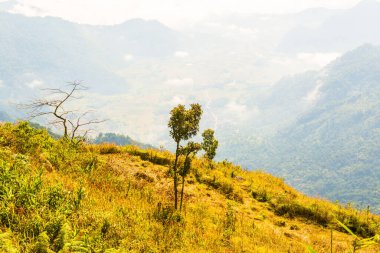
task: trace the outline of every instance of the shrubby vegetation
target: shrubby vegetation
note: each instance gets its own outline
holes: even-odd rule
[[[144,150],[134,146],[118,146],[114,144],[92,144],[52,138],[46,130],[36,129],[25,122],[0,124],[0,252],[192,252],[289,252],[305,252],[305,245],[311,245],[317,252],[325,252],[329,244],[329,228],[334,228],[334,252],[351,247],[352,237],[334,221],[335,216],[357,234],[366,237],[378,234],[379,217],[371,214],[365,210],[361,211],[317,199],[310,199],[297,192],[279,179],[260,171],[248,172],[227,161],[212,162],[213,170],[209,166],[209,159],[192,157],[191,166],[184,179],[187,185],[183,195],[183,210],[181,214],[173,208],[173,179],[170,173],[175,155],[169,152],[152,149]]]

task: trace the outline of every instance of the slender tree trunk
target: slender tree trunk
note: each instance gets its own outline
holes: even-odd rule
[[[333,231],[331,227],[330,243],[330,253],[333,253]]]
[[[182,178],[181,194],[180,205],[180,211],[182,211],[183,198],[184,192],[185,179],[186,175],[187,174],[183,173]],[[187,153],[185,159],[185,164],[186,162],[186,161],[188,158],[190,154],[191,153]]]
[[[64,134],[64,135],[65,140],[68,136],[68,131],[66,123],[66,119],[63,120]]]
[[[182,211],[183,198],[184,192],[185,177],[185,175],[183,175],[182,178],[182,184],[181,191],[180,206],[180,211]]]
[[[176,155],[173,169],[174,175],[173,173],[174,185],[174,208],[177,209],[178,207],[178,188],[177,190],[178,182],[178,177],[177,166],[179,154],[179,142],[177,142],[176,153]]]

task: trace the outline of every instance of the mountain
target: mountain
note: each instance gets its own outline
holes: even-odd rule
[[[131,137],[113,133],[100,133],[95,139],[90,142],[92,142],[97,144],[106,143],[111,143],[122,146],[129,145],[134,145],[138,147],[146,149],[150,148],[154,148],[154,147],[148,144],[146,144],[133,140]]]
[[[183,210],[175,210],[173,206],[173,178],[169,170],[174,159],[174,154],[164,151],[106,144],[71,143],[66,140],[55,140],[44,130],[34,129],[27,122],[10,125],[0,125],[0,215],[0,251],[5,253],[12,252],[202,252],[232,252],[305,253],[305,247],[324,253],[329,248],[331,239],[334,252],[345,252],[361,241],[355,239],[335,219],[342,221],[350,231],[364,238],[366,243],[374,243],[370,247],[362,248],[360,252],[371,253],[379,251],[378,239],[380,216],[316,198],[307,197],[285,184],[283,180],[260,171],[247,171],[229,162],[213,162],[213,169],[209,169],[209,160],[193,157],[191,168],[184,182]]]
[[[289,64],[283,65],[281,60],[272,61],[273,56],[266,52],[267,58],[259,53],[261,45],[267,44],[266,39],[258,44],[253,28],[222,28],[222,31],[203,26],[203,30],[196,27],[189,31],[175,31],[154,20],[133,19],[117,25],[109,26],[95,26],[79,24],[52,17],[29,17],[0,11],[0,37],[0,55],[3,60],[0,64],[0,110],[8,112],[16,118],[25,118],[26,111],[16,110],[16,104],[28,102],[37,98],[47,96],[45,88],[54,87],[64,87],[67,81],[81,80],[90,89],[83,94],[83,99],[78,103],[83,110],[95,111],[94,114],[109,115],[112,120],[100,126],[99,132],[119,132],[122,128],[135,139],[139,139],[157,146],[168,143],[164,120],[170,108],[179,101],[194,101],[212,105],[205,114],[207,121],[214,125],[216,115],[220,126],[227,127],[221,115],[228,111],[231,116],[238,115],[233,111],[241,106],[236,101],[249,93],[259,98],[263,86],[288,72],[288,68],[297,69]],[[261,30],[270,37],[273,32],[268,32],[266,21],[260,21]],[[41,124],[47,124],[43,119],[39,119]],[[236,94],[231,96],[230,90]],[[305,69],[305,64],[300,65]]]
[[[296,53],[309,52],[313,53],[328,52],[345,52],[366,43],[380,44],[380,35],[374,31],[374,24],[380,23],[380,2],[376,0],[364,0],[351,9],[346,10],[336,15],[330,17],[317,27],[310,27],[299,25],[287,33],[279,44],[278,49],[283,52],[290,53]]]
[[[130,53],[134,57],[161,57],[174,52],[176,44],[176,33],[156,21],[132,20],[110,27],[80,25],[52,17],[36,17],[32,18],[0,11],[0,35],[2,39],[0,43],[0,56],[2,60],[0,67],[2,88],[6,92],[0,94],[7,94],[7,98],[15,98],[37,93],[36,89],[41,88],[61,86],[70,81],[81,80],[91,87],[91,91],[104,94],[114,94],[128,91],[128,83],[124,78],[117,74],[117,67],[126,66],[125,55]],[[0,95],[4,99],[4,95]]]
[[[362,206],[370,205],[373,210],[380,211],[380,178],[380,162],[378,158],[380,138],[380,47],[376,46],[366,45],[346,54],[319,72],[302,76],[294,77],[306,85],[297,98],[294,83],[288,83],[293,87],[291,99],[300,100],[300,97],[308,98],[313,97],[312,104],[287,125],[260,143],[253,141],[246,145],[240,151],[235,160],[240,161],[246,166],[252,166],[264,168],[278,176],[282,177],[293,186],[309,194],[317,195],[344,202],[353,202]],[[279,93],[286,97],[286,92]],[[239,154],[250,154],[249,156]]]
[[[66,81],[81,80],[91,88],[80,95],[84,98],[71,108],[92,111],[95,118],[103,119],[105,114],[109,120],[97,126],[96,133],[107,132],[127,133],[133,139],[170,149],[172,144],[167,127],[168,116],[171,109],[178,104],[201,103],[204,111],[201,129],[214,128],[220,143],[218,159],[230,159],[248,168],[261,167],[287,179],[291,184],[312,194],[327,196],[334,200],[366,202],[359,197],[346,196],[327,192],[329,188],[318,177],[313,188],[312,180],[302,181],[300,174],[287,174],[291,163],[295,163],[294,170],[301,171],[301,167],[313,175],[320,175],[322,168],[335,168],[338,164],[351,162],[354,152],[346,147],[333,162],[319,165],[319,148],[314,157],[305,155],[311,147],[320,146],[319,136],[308,140],[303,134],[321,133],[328,129],[316,127],[323,122],[321,117],[350,121],[337,116],[335,101],[345,102],[348,107],[338,109],[351,111],[348,101],[359,101],[365,105],[376,107],[373,101],[377,93],[358,99],[360,91],[350,82],[361,83],[372,81],[357,73],[359,69],[373,78],[378,71],[375,65],[377,51],[374,47],[366,46],[357,52],[354,60],[350,61],[343,57],[346,61],[331,71],[332,65],[319,71],[323,65],[357,44],[369,40],[377,42],[377,34],[374,28],[377,23],[378,2],[367,1],[349,10],[334,11],[322,9],[311,9],[301,13],[285,15],[253,15],[212,18],[181,31],[176,31],[154,20],[133,19],[114,26],[95,26],[78,24],[51,17],[28,17],[4,12],[0,12],[0,104],[0,110],[6,112],[14,118],[25,118],[25,111],[15,111],[16,104],[45,96],[40,88],[63,87]],[[276,47],[286,35],[284,41],[291,39],[300,51],[295,55],[276,51]],[[297,45],[306,34],[293,34],[289,31],[301,26],[315,36],[324,36]],[[347,36],[343,46],[338,39],[330,40],[335,34]],[[353,29],[343,27],[342,23],[357,19],[357,24],[347,23]],[[336,79],[345,86],[333,85],[330,77]],[[339,52],[330,54],[326,44],[330,47]],[[368,115],[355,117],[370,117],[374,111],[367,111]],[[370,131],[363,125],[364,137]],[[317,49],[302,49],[313,44]],[[312,128],[308,128],[311,120],[316,120]],[[365,94],[369,94],[369,87],[364,87]],[[40,119],[39,124],[46,125],[46,121]],[[339,150],[341,144],[330,147]],[[374,162],[375,157],[371,155],[369,160]],[[326,48],[319,47],[319,40]],[[340,136],[339,143],[345,142]],[[368,16],[361,18],[368,11]],[[352,38],[355,43],[348,42]]]
[[[6,112],[0,111],[0,121],[7,122],[13,121],[12,120],[12,119]]]

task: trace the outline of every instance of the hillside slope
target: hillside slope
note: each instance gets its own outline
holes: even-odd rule
[[[380,217],[317,199],[308,198],[285,184],[283,180],[259,171],[248,172],[226,161],[213,164],[215,169],[210,169],[207,163],[199,158],[194,161],[190,176],[186,179],[185,196],[185,207],[182,213],[172,210],[172,183],[169,170],[173,155],[167,151],[143,150],[130,146],[76,144],[61,140],[54,141],[44,130],[35,130],[26,123],[0,125],[0,246],[1,252],[274,252],[305,252],[306,245],[311,245],[319,252],[328,252],[330,228],[333,228],[334,252],[342,252],[350,247],[353,238],[347,234],[334,222],[335,217],[349,226],[356,234],[368,237],[377,233]],[[380,248],[370,248],[361,252],[378,252]]]
[[[326,197],[333,201],[338,200],[345,203],[352,202],[365,208],[369,205],[376,212],[380,212],[379,178],[380,180],[379,167],[380,137],[379,132],[380,120],[380,46],[365,45],[357,49],[349,52],[319,72],[311,72],[296,76],[292,79],[284,80],[282,86],[275,87],[279,92],[273,92],[268,101],[282,101],[283,106],[288,112],[277,112],[289,121],[284,123],[282,129],[278,129],[273,135],[261,140],[255,135],[245,139],[244,145],[237,145],[244,140],[231,138],[224,145],[236,145],[236,152],[229,153],[241,164],[249,168],[262,168],[278,176],[282,177],[293,186],[306,193]],[[291,113],[297,110],[291,108],[298,108],[299,115]],[[282,94],[281,100],[277,99],[276,94]]]

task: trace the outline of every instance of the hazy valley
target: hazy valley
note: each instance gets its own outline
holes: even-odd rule
[[[378,216],[370,214],[380,212],[380,161],[380,36],[376,26],[380,21],[380,1],[364,0],[351,8],[345,9],[314,8],[295,13],[275,14],[213,14],[186,26],[172,27],[156,20],[137,18],[113,25],[93,25],[81,24],[56,17],[27,16],[17,13],[17,1],[0,1],[0,122],[17,122],[28,119],[28,112],[21,105],[47,96],[50,88],[67,87],[68,83],[78,81],[89,87],[77,101],[68,103],[69,107],[91,112],[92,117],[102,120],[89,137],[89,141],[74,148],[58,139],[62,129],[49,125],[45,117],[33,119],[33,127],[48,126],[55,140],[42,130],[27,127],[21,123],[0,125],[0,168],[18,179],[0,194],[9,197],[0,214],[3,224],[8,218],[10,232],[0,242],[11,243],[17,252],[32,251],[44,230],[49,234],[50,250],[57,252],[281,252],[303,252],[309,244],[319,252],[328,252],[329,227],[337,233],[336,253],[350,248],[351,239],[334,219],[340,220],[363,238],[378,235]],[[169,111],[179,104],[187,104],[200,103],[203,111],[199,129],[213,128],[219,143],[214,170],[208,170],[204,158],[198,156],[186,182],[190,187],[185,196],[188,213],[179,218],[168,209],[173,197],[170,191],[171,169],[176,148],[168,130]],[[28,186],[41,179],[44,187],[34,189],[35,204],[25,207],[7,193],[17,190],[16,185]],[[59,197],[73,203],[71,208],[60,202],[53,208],[41,211],[57,183],[65,194]],[[82,187],[91,191],[81,208],[75,204],[74,192]],[[54,211],[63,214],[55,221],[62,225],[53,232],[51,217]],[[27,219],[40,216],[39,227],[33,230]],[[274,233],[279,243],[269,242],[265,236]],[[196,240],[204,232],[209,240],[203,244]],[[95,221],[93,228],[86,232],[85,222]],[[66,239],[59,239],[65,225],[68,230]],[[133,206],[139,206],[140,212],[129,216]],[[105,208],[96,213],[89,211],[102,204]],[[107,180],[103,183],[91,177],[101,178],[108,172]],[[16,167],[26,171],[25,179],[17,172]],[[76,239],[83,251],[74,251]],[[113,200],[121,206],[120,210],[110,204]],[[233,215],[234,227],[226,227]],[[199,215],[203,209],[208,209],[207,215]],[[182,245],[176,244],[180,238],[186,242]],[[239,215],[248,219],[245,225]],[[75,221],[76,216],[87,221]],[[135,243],[128,245],[126,237]],[[28,209],[26,216],[18,215]],[[31,240],[25,233],[33,233]],[[132,230],[121,231],[125,226]]]

